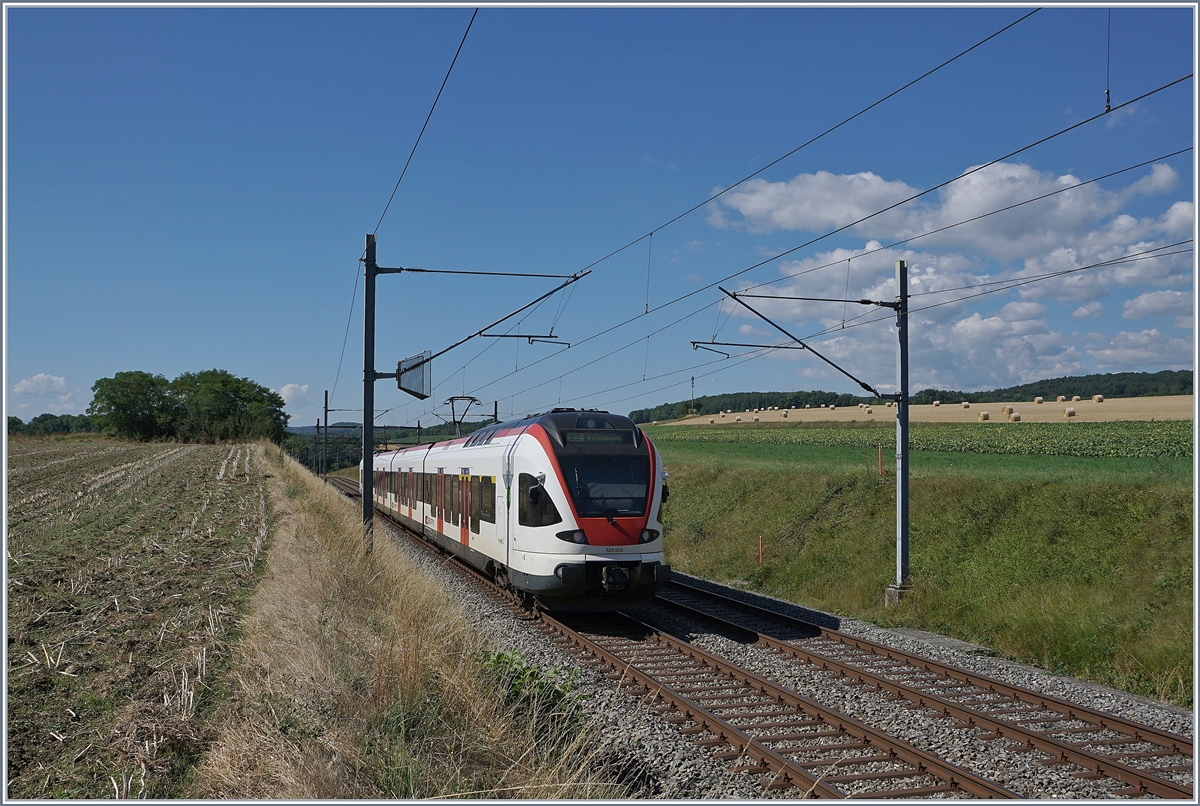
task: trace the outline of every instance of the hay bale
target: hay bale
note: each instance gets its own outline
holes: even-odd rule
[[[1061,403],[1066,402],[1066,400],[1065,396],[1060,395],[1056,397],[1056,402]]]
[[[1102,395],[1097,394],[1092,397],[1092,401],[1096,403],[1101,403],[1105,401]]]
[[[1021,422],[1021,415],[1016,412],[1009,412],[1008,417],[1009,422]]]
[[[723,410],[720,414],[721,419],[725,418],[726,414]]]
[[[1039,405],[1043,403],[1043,399],[1040,395],[1034,399],[1035,404],[1039,404]]]
[[[742,417],[739,415],[737,416],[736,417],[735,422],[741,423],[740,422],[742,421]]]
[[[1013,407],[1005,405],[1001,408],[1002,414],[1007,415],[1013,413]]]
[[[757,423],[760,422],[760,417],[756,415],[755,415],[753,419],[753,422]]]
[[[811,408],[811,404],[805,404],[805,409],[809,409]]]
[[[1076,416],[1076,412],[1074,408],[1070,407],[1064,409],[1064,416],[1069,418]]]
[[[869,415],[873,413],[872,407],[866,406],[864,408],[865,413]]]
[[[708,420],[708,423],[711,424],[715,424],[715,418],[710,417]]]
[[[788,416],[788,412],[789,411],[785,410],[781,412],[781,418],[785,420]]]
[[[836,406],[833,404],[829,404],[828,408],[829,408],[830,411],[835,410]]]
[[[1080,396],[1076,395],[1071,397],[1071,402],[1078,402],[1081,400]]]
[[[985,421],[989,420],[989,413],[986,411],[980,411],[978,415],[978,421]]]
[[[940,407],[941,403],[941,401],[940,400],[937,400],[933,401],[932,406],[936,407]]]
[[[970,408],[970,403],[967,401],[962,401],[961,405],[962,409],[966,409]]]

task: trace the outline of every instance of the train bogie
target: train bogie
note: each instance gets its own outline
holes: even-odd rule
[[[666,493],[661,462],[652,444],[628,418],[597,411],[556,410],[548,414],[488,427],[465,438],[378,454],[374,456],[376,505],[410,528],[550,610],[600,610],[631,606],[648,601],[671,573],[664,560],[659,509]]]

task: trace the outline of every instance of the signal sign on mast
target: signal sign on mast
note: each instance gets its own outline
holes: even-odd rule
[[[427,350],[414,356],[402,360],[398,362],[396,375],[398,384],[398,388],[422,400],[427,399],[431,392],[431,351]]]

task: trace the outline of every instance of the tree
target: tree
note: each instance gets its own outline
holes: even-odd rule
[[[266,438],[278,443],[283,440],[288,417],[283,411],[284,401],[277,393],[246,378],[239,378],[224,370],[214,369],[197,373],[184,373],[170,383],[170,389],[178,408],[175,430],[177,435],[186,441],[213,442],[227,440]]]
[[[23,434],[28,433],[25,425],[19,417],[9,415],[7,418],[7,434]]]
[[[140,371],[118,372],[114,377],[99,379],[92,387],[94,397],[86,412],[100,430],[120,436],[143,441],[171,436],[176,415],[176,406],[167,381],[163,376]]]

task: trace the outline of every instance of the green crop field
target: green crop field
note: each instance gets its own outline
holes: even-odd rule
[[[915,451],[956,452],[1013,455],[1041,455],[1091,457],[1192,457],[1192,421],[1077,422],[1051,423],[914,423],[910,430],[910,448]],[[895,425],[851,424],[773,424],[648,427],[647,432],[656,443],[664,442],[834,446],[839,447],[876,447],[895,450]]]
[[[668,560],[681,571],[738,584],[809,606],[886,625],[924,628],[987,646],[1000,655],[1191,707],[1192,701],[1192,496],[1191,423],[1046,423],[1045,428],[923,425],[913,428],[914,443],[955,447],[911,453],[911,593],[898,607],[885,608],[882,594],[895,577],[895,485],[894,428],[790,426],[766,428],[647,428],[670,474],[671,499],[664,509]],[[764,543],[764,562],[758,562],[758,537]],[[1005,434],[1020,428],[1020,438],[1008,442]]]

